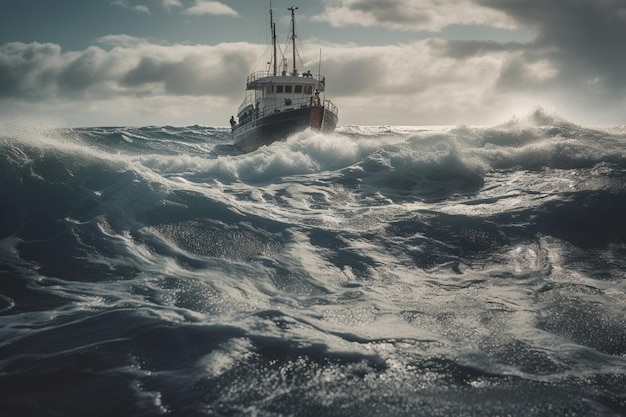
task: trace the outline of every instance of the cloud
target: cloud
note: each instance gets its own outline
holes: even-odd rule
[[[398,60],[399,73],[410,73],[416,77],[413,86],[403,91],[416,91],[425,79],[439,84],[428,87],[424,91],[443,91],[453,85],[459,92],[456,98],[448,97],[452,103],[465,102],[467,110],[489,97],[491,101],[518,96],[521,102],[533,98],[538,102],[550,102],[559,107],[576,108],[577,116],[602,113],[616,115],[626,107],[626,53],[622,43],[626,36],[626,3],[622,0],[461,0],[445,2],[437,0],[326,0],[326,9],[317,20],[323,20],[337,27],[356,25],[367,27],[383,27],[394,30],[419,31],[443,32],[452,27],[464,26],[518,29],[535,33],[535,37],[525,42],[484,41],[454,39],[431,41],[432,50],[416,52],[430,57],[431,61],[418,64],[424,67],[417,73]],[[423,77],[424,68],[433,67],[450,76],[455,72],[443,63],[470,71],[486,71],[475,66],[478,62],[487,63],[490,59],[494,64],[479,80],[467,75],[458,79],[478,87],[474,101],[464,99],[467,88],[461,84],[451,82],[455,77],[437,80]],[[368,64],[375,72],[390,74],[390,70],[380,71],[381,62],[373,60]],[[340,64],[355,75],[361,69],[349,69],[350,62]],[[391,91],[394,86],[383,80],[379,85]],[[345,86],[359,84],[355,79],[346,80]],[[387,60],[390,55],[381,50],[379,55]],[[405,62],[414,61],[406,55]],[[342,77],[340,70],[335,76]]]
[[[239,96],[245,73],[238,78],[234,75],[251,66],[250,56],[256,56],[256,47],[246,44],[237,44],[210,46],[165,46],[153,44],[145,40],[118,35],[102,38],[101,41],[118,42],[110,51],[94,46],[78,52],[62,52],[61,47],[55,44],[23,43],[10,43],[0,47],[0,98],[9,97],[31,100],[46,100],[54,97],[81,98],[96,98],[132,95],[151,90],[153,95],[174,96]]]
[[[198,47],[181,54],[164,54],[160,56],[142,56],[136,66],[125,74],[119,81],[121,86],[134,89],[155,89],[167,95],[229,96],[235,92],[241,92],[242,79],[234,76],[241,68],[248,68],[251,64],[243,54],[224,50],[216,50],[212,48]]]
[[[96,39],[96,43],[102,45],[116,47],[114,46],[119,46],[128,48],[132,47],[136,47],[147,42],[144,38],[135,37],[123,34],[114,34],[112,35],[107,35]]]
[[[359,46],[352,44],[325,44],[322,73],[327,77],[327,96],[340,107],[341,123],[374,124],[490,124],[499,122],[538,106],[559,111],[567,117],[594,123],[620,123],[626,113],[626,58],[621,43],[626,37],[626,6],[615,0],[556,0],[549,2],[534,0],[474,0],[478,5],[474,15],[487,16],[490,9],[499,25],[510,24],[533,30],[538,36],[528,42],[470,41],[434,38],[391,45]],[[13,105],[64,112],[82,125],[107,124],[106,119],[125,124],[225,124],[243,97],[244,81],[263,48],[246,42],[212,45],[160,45],[148,40],[124,35],[110,35],[98,39],[97,45],[78,51],[63,51],[59,45],[48,43],[10,43],[0,46],[0,101],[12,100]],[[404,31],[420,20],[413,2],[383,0],[389,6],[386,11],[366,0],[339,0],[333,7],[348,7],[371,18],[371,25],[385,22]],[[440,27],[455,21],[477,21],[469,12],[466,18],[457,14],[435,24],[432,18],[421,23],[422,27]],[[310,62],[301,69],[317,72],[317,62]],[[432,6],[442,11],[448,6],[432,1]],[[457,7],[469,7],[470,1],[460,1]],[[320,45],[308,47],[305,42],[303,50],[316,50]],[[410,6],[402,17],[400,6]]]
[[[626,2],[619,0],[463,0],[450,1],[429,0],[326,0],[326,10],[317,18],[338,27],[353,25],[417,31],[442,31],[451,26],[476,25],[495,28],[514,28],[528,30],[537,34],[535,38],[523,44],[510,42],[453,40],[446,43],[440,52],[459,61],[460,65],[466,60],[491,54],[507,54],[501,65],[497,86],[504,91],[524,91],[544,89],[546,93],[568,97],[584,95],[597,103],[609,99],[621,104],[626,92],[626,54],[623,43],[626,38]]]
[[[336,27],[355,25],[369,27],[385,27],[395,29],[418,31],[439,31],[450,25],[482,25],[501,28],[514,28],[515,22],[507,14],[492,7],[478,5],[471,0],[442,1],[437,0],[326,0],[325,12],[314,20],[326,21]]]
[[[238,13],[230,7],[222,3],[214,1],[200,0],[196,0],[194,6],[187,9],[183,12],[184,14],[197,16],[204,15],[226,15],[238,17]]]
[[[73,126],[124,124],[183,124],[206,123],[212,117],[212,124],[226,124],[231,113],[234,112],[243,96],[243,87],[248,71],[254,64],[251,57],[258,56],[259,46],[243,43],[211,45],[158,45],[143,39],[120,35],[101,37],[100,42],[108,47],[91,46],[81,51],[63,51],[59,45],[51,43],[10,43],[0,46],[0,104],[5,108],[26,109],[30,114],[39,112],[48,116],[57,116]]]
[[[28,98],[54,94],[56,90],[56,82],[57,70],[61,61],[61,49],[59,45],[53,44],[43,44],[35,42],[29,44],[14,42],[0,46],[0,98],[9,97]]]
[[[558,0],[548,1],[532,0],[518,1],[488,0],[476,0],[482,5],[505,13],[520,23],[538,30],[538,38],[527,47],[522,58],[530,61],[544,60],[559,71],[558,84],[573,86],[579,95],[583,90],[589,97],[598,97],[601,101],[606,97],[622,100],[626,91],[626,52],[623,43],[626,38],[626,3],[621,0]]]
[[[14,43],[0,47],[0,99],[9,98],[37,106],[54,103],[48,107],[77,109],[86,114],[96,108],[110,110],[109,117],[127,120],[133,113],[138,121],[151,117],[167,123],[165,117],[174,117],[176,106],[182,106],[176,117],[207,117],[212,113],[216,123],[230,115],[242,99],[245,79],[256,61],[260,46],[243,43],[213,45],[158,45],[139,38],[117,35],[99,39],[111,49],[93,46],[82,51],[65,52],[56,44]],[[448,53],[449,47],[446,42],[430,40],[392,46],[364,47],[337,44],[325,46],[323,72],[327,77],[328,94],[340,107],[344,122],[416,124],[423,123],[472,123],[479,116],[485,121],[484,108],[486,103],[510,114],[513,92],[496,94],[501,68],[518,52],[506,51],[483,56],[455,57]],[[203,101],[210,103],[191,111],[185,103]],[[317,64],[312,62],[302,69],[316,70]],[[502,114],[493,112],[489,115],[497,122]],[[141,113],[148,107],[154,111],[152,115]],[[121,108],[127,109],[129,113],[122,113]]]
[[[125,0],[116,0],[110,3],[112,5],[132,10],[141,13],[150,15],[151,13],[148,7],[144,5],[136,5],[132,6]]]
[[[183,5],[180,0],[162,0],[162,6],[168,10],[179,7],[183,7]]]
[[[375,120],[380,123],[403,124],[495,123],[509,117],[525,105],[532,106],[538,102],[530,94],[517,91],[502,91],[498,83],[502,69],[517,53],[513,50],[506,50],[481,56],[455,57],[448,53],[449,43],[443,40],[425,40],[392,46],[361,47],[336,45],[332,48],[324,47],[324,67],[322,72],[327,76],[327,91],[335,97],[340,96],[342,114],[350,113],[353,123],[370,123]]]

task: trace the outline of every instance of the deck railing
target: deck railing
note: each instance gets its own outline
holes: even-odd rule
[[[247,85],[259,79],[266,77],[272,76],[273,74],[272,72],[266,71],[256,71],[258,72],[254,72],[247,77]]]
[[[336,115],[338,114],[338,108],[329,100],[323,100],[323,102],[316,102],[315,97],[306,97],[304,98],[287,100],[278,102],[272,105],[266,106],[262,109],[254,109],[244,116],[240,117],[239,125],[244,125],[252,121],[272,114],[291,111],[302,108],[310,107],[316,105],[323,105],[324,108],[330,112]]]
[[[329,100],[324,100],[324,107],[332,113],[336,115],[338,114],[338,108]]]
[[[311,107],[311,106],[315,105],[315,97],[307,97],[305,98],[291,100],[287,103],[288,102],[280,102],[273,104],[275,105],[266,106],[263,110],[259,112],[259,117],[263,117],[270,114],[294,110],[301,108]],[[323,103],[324,108],[335,114],[339,113],[337,107],[329,100],[324,100]]]
[[[261,113],[261,117],[271,114],[286,111],[294,110],[300,108],[305,108],[311,106],[312,100],[309,96],[304,98],[296,99],[288,99],[283,101],[279,101],[272,105],[264,107],[263,111]]]
[[[247,78],[247,86],[256,81],[262,78],[267,77],[274,76],[273,72],[267,71],[257,71],[250,74]],[[312,79],[317,81],[323,84],[325,79],[321,74],[313,75],[310,71],[305,73],[299,73],[298,76],[299,77],[307,79]]]

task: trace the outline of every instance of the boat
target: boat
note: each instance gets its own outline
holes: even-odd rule
[[[297,52],[296,48],[295,11],[298,7],[288,7],[291,14],[290,32],[285,52],[291,47],[291,69],[286,54],[282,54],[279,72],[278,49],[276,31],[272,8],[270,4],[271,57],[267,62],[268,66],[266,70],[252,72],[247,78],[245,97],[237,112],[237,121],[233,115],[230,120],[233,142],[236,147],[244,152],[251,152],[261,147],[286,138],[293,134],[309,128],[322,133],[333,133],[338,122],[338,108],[330,101],[325,98],[326,80],[321,74],[313,75],[310,70],[303,72],[299,71],[296,64]],[[321,69],[321,52],[318,68]]]

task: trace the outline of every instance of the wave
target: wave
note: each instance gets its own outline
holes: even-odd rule
[[[454,126],[345,126],[329,137],[306,131],[247,155],[232,147],[227,129],[207,127],[110,127],[71,129],[0,126],[0,313],[7,324],[0,329],[0,381],[8,389],[7,409],[34,416],[42,408],[67,415],[88,414],[95,408],[135,415],[245,414],[276,415],[438,415],[555,414],[619,415],[624,407],[621,391],[626,340],[623,311],[626,228],[622,212],[626,202],[625,132],[621,127],[587,128],[538,111],[525,118],[492,127]],[[67,392],[75,392],[77,399],[58,405]],[[494,405],[494,395],[508,400]]]

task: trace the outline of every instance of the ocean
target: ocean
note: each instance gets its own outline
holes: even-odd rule
[[[246,155],[233,148],[227,127],[105,127],[62,129],[15,122],[0,124],[0,416],[481,416],[625,416],[626,408],[626,126],[588,127],[538,111],[497,126],[340,126],[332,136],[306,131]]]

